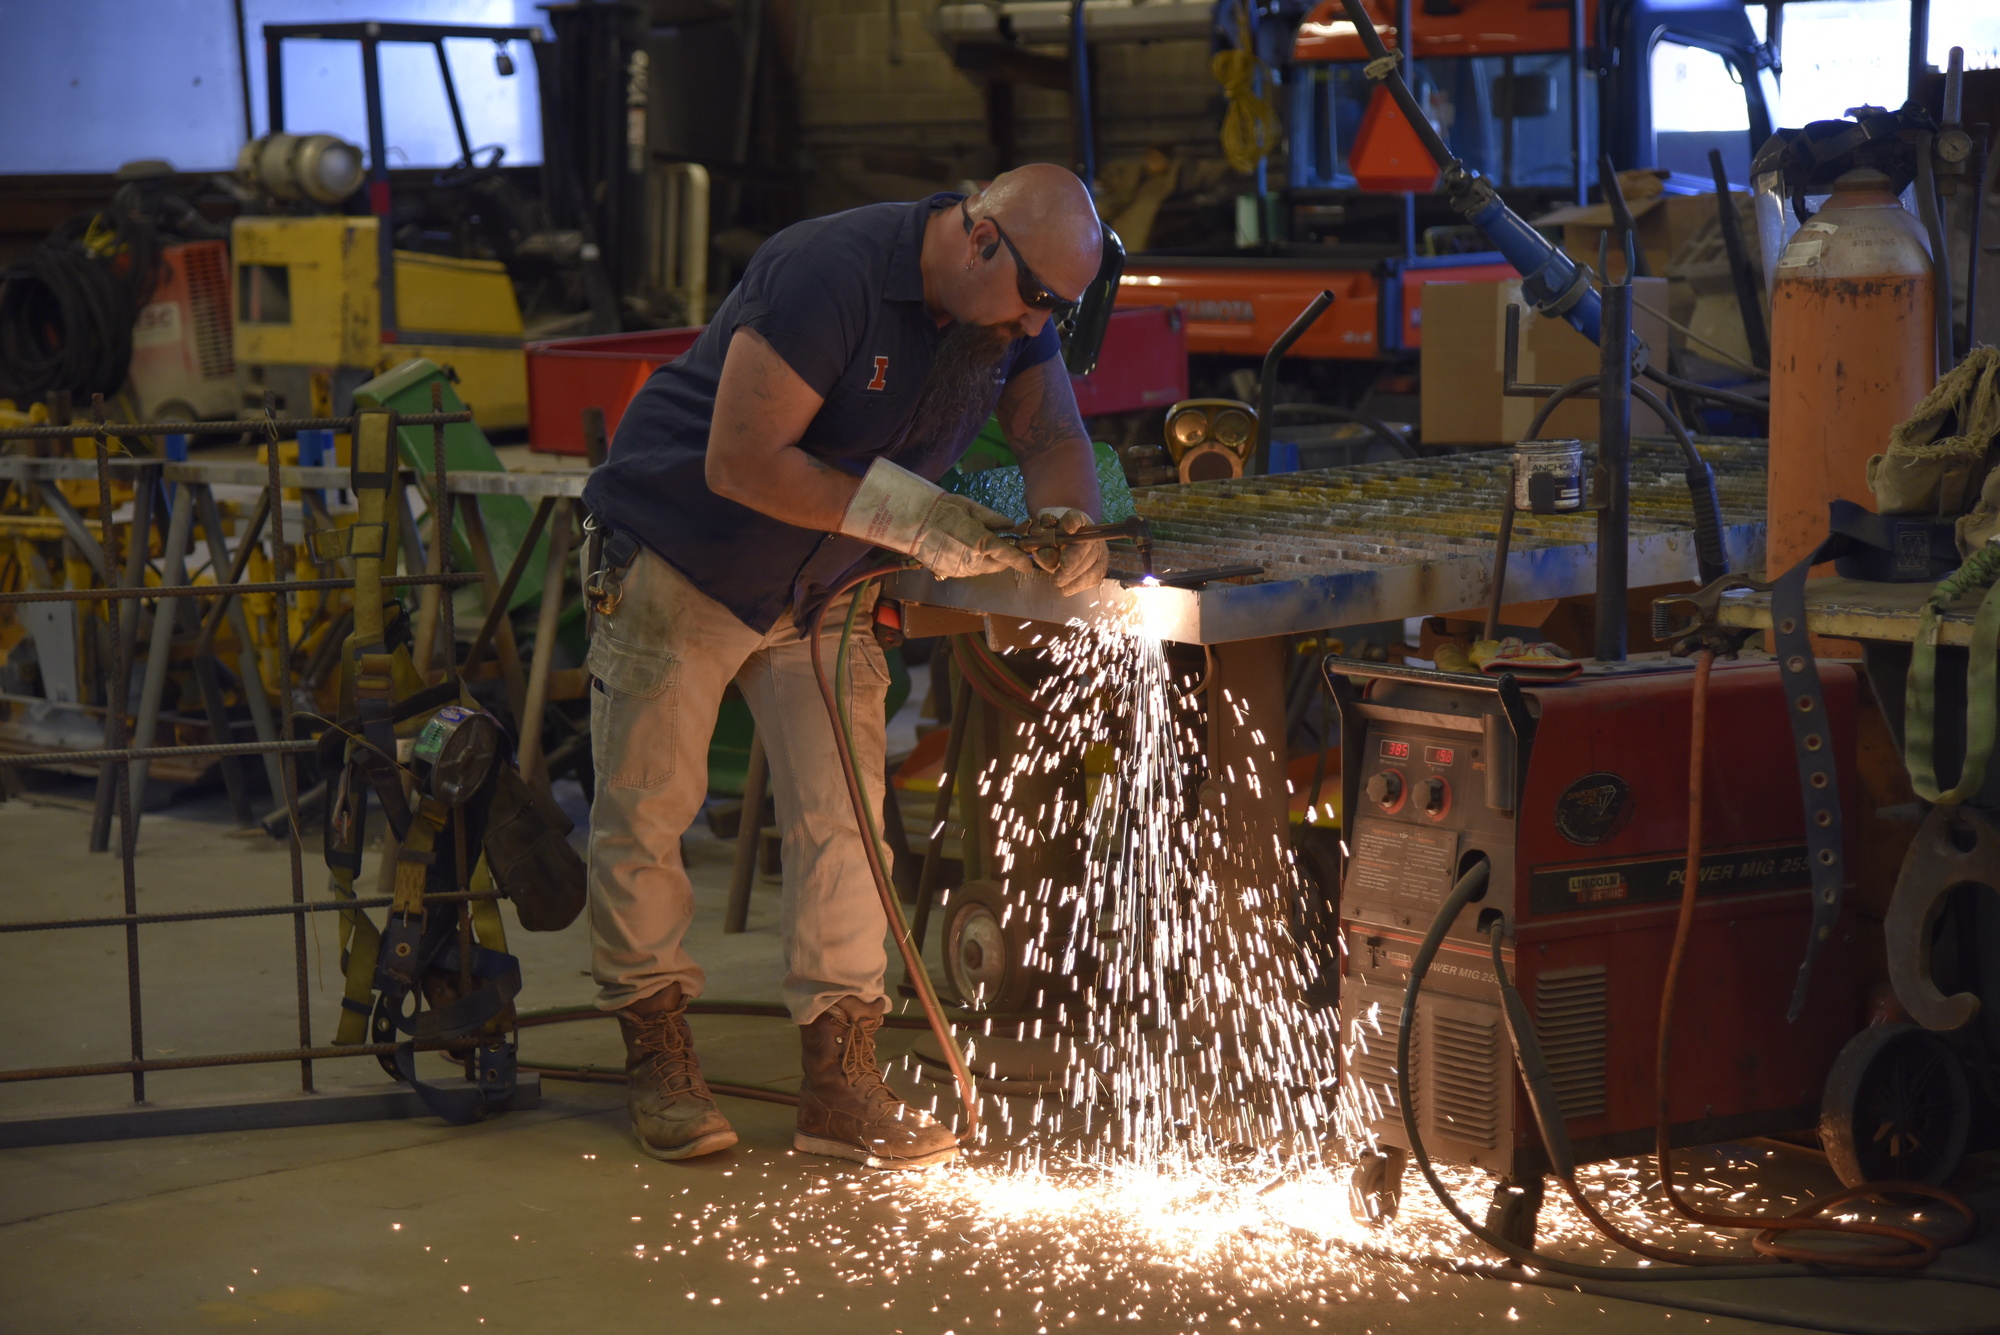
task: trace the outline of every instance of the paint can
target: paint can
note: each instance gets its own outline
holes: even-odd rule
[[[1572,512],[1582,508],[1584,501],[1584,457],[1582,443],[1576,439],[1523,441],[1515,446],[1513,454],[1513,506],[1518,511],[1546,514]]]

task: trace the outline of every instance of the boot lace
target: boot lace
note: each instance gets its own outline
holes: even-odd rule
[[[692,1092],[708,1098],[709,1091],[695,1057],[692,1035],[681,1012],[670,1011],[639,1018],[635,1026],[634,1043],[643,1064],[657,1074],[664,1088],[670,1092]]]
[[[854,1020],[843,1048],[840,1068],[849,1086],[868,1103],[894,1105],[900,1102],[888,1087],[880,1069],[875,1047],[876,1032],[881,1026],[880,1017],[866,1017]]]

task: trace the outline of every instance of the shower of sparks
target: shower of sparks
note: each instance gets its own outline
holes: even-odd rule
[[[1234,1161],[1255,1147],[1312,1153],[1333,1116],[1338,1035],[1330,1012],[1306,1003],[1307,977],[1283,921],[1297,875],[1284,848],[1249,857],[1226,837],[1226,790],[1208,776],[1197,726],[1204,707],[1226,711],[1225,726],[1245,727],[1241,704],[1199,681],[1177,680],[1157,637],[1080,627],[1046,645],[1054,671],[1036,692],[1044,720],[1020,726],[1011,759],[993,761],[978,787],[991,800],[994,864],[1027,914],[1032,933],[1023,964],[1050,983],[1035,999],[1043,1021],[993,1025],[1017,1043],[1043,1043],[1060,1073],[1064,1108],[1039,1110],[1023,1129],[1003,1110],[998,1126],[1017,1168],[1061,1162],[1182,1170],[1219,1155]],[[1102,772],[1087,796],[1074,781],[1094,755]],[[997,1069],[980,1061],[976,1036],[968,1059],[976,1071]]]

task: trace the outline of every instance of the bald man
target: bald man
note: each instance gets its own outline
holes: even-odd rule
[[[873,1041],[885,1011],[886,925],[810,661],[806,619],[846,575],[885,550],[910,556],[944,578],[1011,570],[1074,594],[1095,587],[1107,567],[1103,543],[1072,545],[1042,568],[997,533],[1009,520],[935,485],[994,412],[1022,466],[1029,506],[1073,531],[1100,514],[1094,463],[1051,320],[1080,297],[1100,267],[1103,235],[1087,190],[1069,171],[1037,165],[1002,175],[979,195],[870,206],[791,226],[763,244],[692,350],[654,373],[623,415],[610,455],[584,491],[604,552],[600,576],[616,604],[597,617],[588,657],[597,784],[589,838],[590,918],[599,1007],[618,1014],[627,1047],[628,1105],[641,1148],[670,1161],[711,1153],[737,1141],[700,1073],[684,1011],[705,977],[682,947],[694,903],[679,844],[707,796],[707,747],[724,689],[734,680],[751,708],[769,764],[783,846],[783,997],[801,1030],[804,1075],[794,1148],[882,1167],[922,1167],[954,1156],[952,1132],[894,1097],[879,1072]],[[845,691],[860,774],[872,809],[881,812],[887,667],[873,636],[858,635]],[[841,626],[846,604],[836,603],[825,624]]]

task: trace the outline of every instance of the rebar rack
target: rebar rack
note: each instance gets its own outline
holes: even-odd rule
[[[111,915],[0,922],[0,935],[82,929],[123,930],[129,1060],[0,1070],[0,1084],[129,1073],[132,1103],[145,1106],[147,1072],[297,1061],[301,1094],[315,1091],[314,1062],[333,1058],[387,1055],[396,1045],[376,1043],[334,1047],[315,1044],[308,986],[307,920],[311,915],[387,907],[390,896],[307,900],[295,757],[318,744],[297,734],[290,625],[295,594],[355,588],[354,573],[316,579],[245,580],[251,555],[267,539],[280,571],[287,553],[285,490],[355,489],[349,468],[282,464],[275,442],[304,429],[356,431],[359,417],[151,423],[109,423],[100,396],[90,421],[0,429],[0,441],[92,440],[92,459],[0,454],[0,483],[32,489],[62,524],[64,537],[81,555],[95,583],[85,588],[36,588],[0,593],[0,605],[90,604],[104,650],[104,746],[85,750],[0,753],[0,772],[31,766],[96,765],[99,775],[91,851],[105,851],[116,818],[123,912]],[[251,824],[247,786],[235,766],[249,756],[263,760],[289,856],[291,902],[183,912],[141,912],[137,895],[135,794],[153,761],[218,758],[240,823]],[[291,916],[298,1034],[295,1048],[168,1057],[146,1055],[139,928],[156,925]],[[429,544],[417,534],[407,499],[402,502],[402,545],[405,573],[384,572],[382,584],[421,588],[419,671],[429,669],[434,639],[456,640],[448,589],[483,582],[490,596],[500,583],[476,503],[460,515],[483,570],[451,570],[454,489],[447,479],[444,427],[473,420],[470,412],[443,412],[441,386],[433,384],[431,413],[390,415],[391,440],[399,427],[431,426],[433,466],[427,478],[408,468],[393,469],[392,488],[428,484]],[[176,629],[195,636],[195,673],[213,740],[210,744],[154,745]],[[114,455],[116,445],[167,434],[256,435],[271,444],[263,463],[179,461]],[[234,742],[216,676],[216,636],[227,621],[243,654],[235,667],[257,740]],[[276,599],[277,681],[266,681],[256,659],[241,600],[250,594]],[[257,486],[261,495],[232,552],[216,486]],[[27,1118],[20,1138],[0,1126],[0,1144],[96,1137],[85,1118],[70,1135],[46,1118]],[[319,1112],[272,1111],[267,1102],[241,1105],[226,1125],[275,1125],[321,1120]],[[143,603],[153,604],[154,620],[136,710],[128,695]],[[113,483],[132,486],[133,507],[122,564],[115,558]],[[504,670],[520,675],[502,599],[483,638],[500,647]],[[96,534],[57,484],[71,481],[96,483]],[[377,1115],[401,1101],[352,1097],[327,1101],[333,1116]],[[150,541],[162,497],[169,510],[156,585],[148,585]],[[194,583],[186,572],[197,525],[206,543],[212,582]],[[424,894],[425,903],[498,898],[491,890]],[[534,546],[533,537],[517,551],[507,577],[517,583]],[[419,1050],[458,1051],[482,1040],[417,1043]],[[163,1119],[163,1129],[190,1130],[188,1109]],[[120,1114],[116,1134],[135,1134],[132,1115]],[[517,1107],[531,1103],[538,1087],[530,1077]],[[562,557],[551,552],[552,583],[562,575]],[[457,669],[455,649],[446,649],[445,676]],[[543,680],[549,644],[540,644]],[[311,537],[313,509],[302,505]]]

